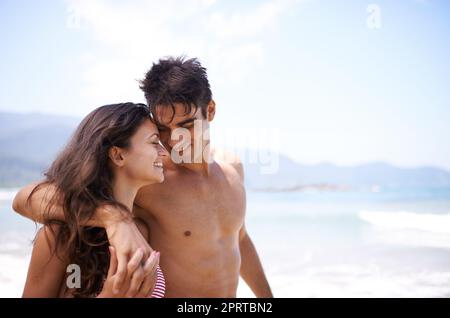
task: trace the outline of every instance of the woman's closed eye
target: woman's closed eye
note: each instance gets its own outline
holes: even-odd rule
[[[154,135],[147,139],[147,143],[156,145],[160,143],[160,139],[158,135],[154,134],[156,135]]]

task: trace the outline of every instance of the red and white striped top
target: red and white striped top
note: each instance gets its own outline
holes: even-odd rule
[[[151,298],[164,298],[165,294],[165,279],[162,271],[158,265],[156,270],[157,278],[154,289],[152,293]]]

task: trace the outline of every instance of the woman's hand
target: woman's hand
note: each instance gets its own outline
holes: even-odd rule
[[[130,256],[135,254],[139,248],[143,253],[143,263],[148,261],[153,250],[152,249],[136,225],[131,214],[128,214],[117,208],[112,206],[107,205],[99,208],[96,211],[97,218],[102,221],[102,227],[104,227],[107,233],[109,242],[115,248],[116,254],[118,260],[117,277],[114,284],[114,290],[118,291],[124,287],[124,282],[128,274],[127,271],[127,265],[130,260]],[[148,271],[144,270],[144,276],[148,277],[151,273],[151,267],[147,267]]]
[[[153,251],[144,266],[140,266],[144,255],[143,251],[139,249],[134,253],[127,265],[127,275],[123,281],[122,286],[117,292],[114,291],[115,285],[118,278],[118,260],[114,247],[110,246],[110,264],[107,276],[101,292],[97,297],[100,298],[148,297],[152,294],[156,280],[156,269],[159,263],[159,252]],[[144,273],[150,273],[146,276]]]

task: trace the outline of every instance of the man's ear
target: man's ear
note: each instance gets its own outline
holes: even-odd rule
[[[108,156],[114,165],[121,167],[124,165],[124,160],[123,149],[122,149],[118,147],[114,146],[110,148],[108,152]]]
[[[208,103],[207,110],[207,119],[209,122],[213,120],[215,116],[216,106],[215,102],[216,101],[212,100]]]

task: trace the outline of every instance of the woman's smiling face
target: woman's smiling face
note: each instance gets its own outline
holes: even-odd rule
[[[143,185],[163,182],[164,178],[163,170],[162,155],[165,151],[160,142],[159,133],[155,124],[148,119],[146,119],[139,127],[130,139],[130,147],[126,151],[125,158],[126,158],[123,169],[129,178],[142,184]]]

